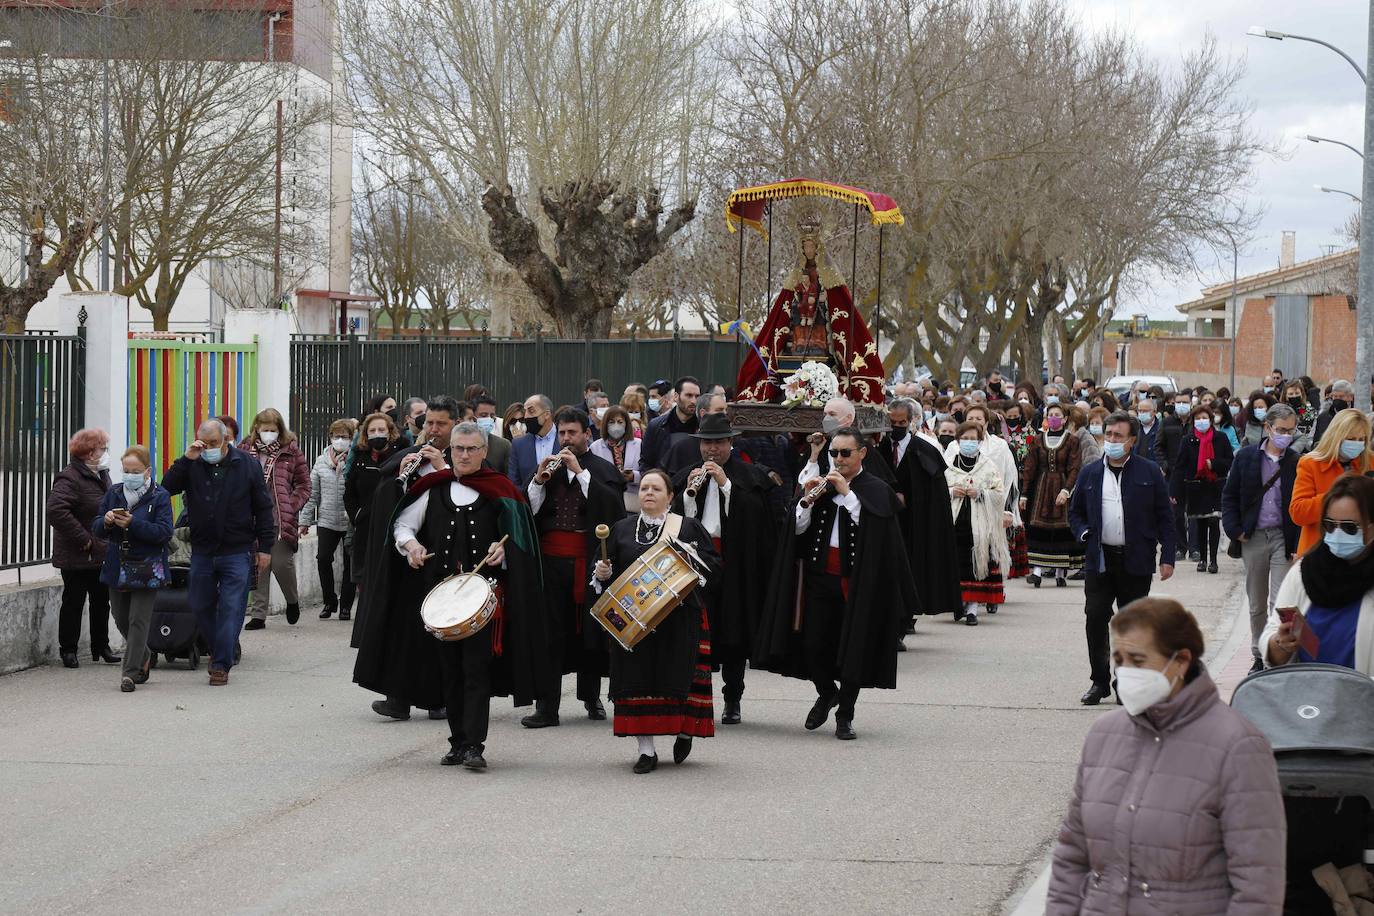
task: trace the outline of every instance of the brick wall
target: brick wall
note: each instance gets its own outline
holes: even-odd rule
[[[1213,389],[1229,383],[1231,343],[1230,338],[1158,337],[1128,340],[1127,373],[1132,374],[1159,374],[1172,376],[1181,387],[1204,385]],[[1354,376],[1355,315],[1344,296],[1319,296],[1311,298],[1307,372],[1320,386],[1334,378]],[[1272,298],[1247,299],[1242,311],[1236,346],[1236,390],[1247,391],[1260,386],[1265,375],[1273,368],[1273,331]],[[1103,349],[1103,376],[1118,374],[1115,348],[1122,340],[1107,339]]]

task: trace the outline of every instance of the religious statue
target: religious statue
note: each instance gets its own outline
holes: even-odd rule
[[[861,315],[853,307],[851,294],[844,280],[825,255],[822,222],[816,211],[805,211],[798,220],[798,256],[796,266],[790,270],[764,324],[742,366],[737,380],[738,400],[781,401],[781,382],[804,361],[826,362],[836,373],[843,393],[854,403],[883,404],[883,370],[875,345]]]

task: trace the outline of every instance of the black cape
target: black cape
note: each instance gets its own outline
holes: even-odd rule
[[[647,636],[630,653],[613,641],[610,652],[610,680],[608,694],[613,701],[630,698],[657,697],[683,700],[689,695],[698,659],[701,635],[703,586],[698,586]],[[638,543],[635,532],[640,517],[635,514],[616,523],[608,543],[613,581],[649,547]],[[707,568],[707,591],[721,571],[719,557],[705,529],[694,518],[683,518],[678,539],[692,545]]]
[[[856,534],[854,568],[836,655],[839,680],[864,687],[896,688],[897,642],[912,614],[919,613],[919,602],[901,536],[896,495],[892,488],[875,476],[862,472],[850,484],[862,507]],[[810,677],[801,632],[793,629],[802,577],[795,523],[784,524],[751,667],[809,681]]]
[[[718,586],[708,595],[707,608],[713,652],[746,657],[752,651],[765,601],[785,504],[773,499],[778,488],[765,469],[743,461],[734,453],[722,468],[731,483],[731,507],[722,524],[722,573],[718,578]],[[697,464],[679,474],[673,483],[676,495],[671,511],[685,515],[683,491],[690,476],[703,463],[699,456]],[[704,511],[704,497],[697,500],[698,519]]]
[[[907,550],[910,567],[920,600],[922,612],[928,615],[958,612],[962,606],[954,525],[945,473],[947,466],[940,448],[921,436],[909,434],[911,438],[900,463],[893,467],[896,492],[903,497],[905,504],[898,515]],[[895,453],[891,443],[885,441],[879,449],[883,457],[891,467]]]
[[[433,486],[447,486],[454,478],[451,470],[447,469],[418,478],[403,495],[398,482],[382,483],[374,497],[372,543],[378,545],[370,560],[359,626],[354,629],[359,648],[353,678],[360,686],[415,707],[437,709],[444,705],[437,640],[424,629],[419,609],[431,582],[423,570],[412,570],[396,548],[393,533],[393,518]],[[506,563],[501,657],[493,658],[491,696],[513,696],[515,706],[524,706],[555,688],[547,659],[548,645],[541,590],[542,572],[529,505],[521,499],[514,514],[524,513],[514,528],[503,512],[499,530],[512,536],[505,543]],[[519,493],[505,476],[484,468],[477,474],[499,479],[498,486],[514,502]],[[521,542],[534,547],[532,552],[520,547]]]
[[[609,528],[625,516],[624,497],[626,482],[623,476],[612,463],[588,451],[578,457],[578,462],[591,476],[587,496],[586,531],[587,549],[587,576],[590,580],[592,567],[599,556],[600,543],[595,534],[597,526],[603,524]],[[605,676],[609,637],[601,626],[588,616],[583,618],[581,647],[585,650],[592,650],[600,655],[598,674]],[[560,670],[566,675],[578,671],[579,655],[574,644],[565,644]],[[571,623],[552,618],[571,601],[570,597],[562,602],[545,602],[549,627],[571,626]],[[588,588],[586,595],[586,606],[579,611],[584,614],[596,598],[594,592]],[[552,510],[548,496],[541,508],[541,514]]]

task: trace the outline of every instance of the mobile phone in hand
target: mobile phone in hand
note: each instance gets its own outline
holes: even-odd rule
[[[1276,611],[1282,623],[1291,624],[1296,616],[1297,609],[1293,607],[1287,608],[1277,608]]]

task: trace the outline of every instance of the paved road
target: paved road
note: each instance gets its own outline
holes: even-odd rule
[[[744,705],[745,723],[699,744],[688,764],[675,768],[661,739],[659,772],[632,776],[633,741],[611,737],[609,725],[566,716],[560,729],[526,732],[506,701],[495,701],[485,774],[438,766],[447,731],[443,722],[381,720],[368,710],[370,695],[351,684],[346,625],[308,615],[293,629],[274,617],[265,632],[244,634],[246,658],[227,689],[209,689],[203,672],[161,669],[133,695],[119,694],[114,667],[40,668],[0,679],[0,911],[91,914],[216,908],[236,912],[400,912],[441,907],[480,913],[833,913],[999,914],[1038,873],[1065,804],[1083,734],[1100,712],[1076,704],[1085,684],[1081,586],[1035,591],[1016,581],[1006,610],[976,628],[925,619],[900,662],[899,690],[862,693],[851,743],[800,727],[812,699],[809,685],[752,672]],[[1155,592],[1175,595],[1198,613],[1213,640],[1230,633],[1227,599],[1239,582],[1239,563],[1226,560],[1222,576],[1185,571]]]

